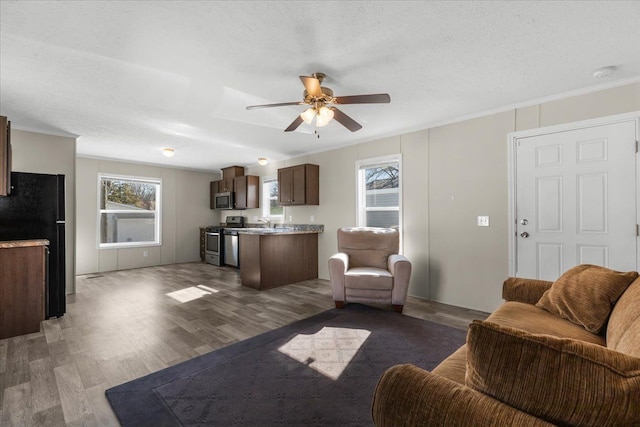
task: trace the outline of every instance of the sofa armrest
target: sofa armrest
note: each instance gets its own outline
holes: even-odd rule
[[[502,298],[507,301],[513,301],[531,304],[536,304],[546,290],[550,288],[553,282],[549,281],[514,277],[508,277],[503,284]]]
[[[375,426],[382,427],[423,426],[464,426],[471,425],[475,427],[490,426],[552,426],[552,424],[509,406],[470,388],[412,365],[405,364],[395,366],[387,370],[380,379],[374,394],[372,406],[372,416]]]

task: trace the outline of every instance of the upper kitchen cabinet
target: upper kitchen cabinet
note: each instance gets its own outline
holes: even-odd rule
[[[319,166],[312,164],[304,164],[280,169],[278,171],[279,205],[319,205]]]
[[[258,176],[243,176],[233,178],[234,183],[233,184],[235,191],[234,209],[242,209],[259,208],[259,182],[260,180]]]
[[[244,176],[244,167],[236,166],[230,166],[222,169],[223,180],[218,181],[218,192],[235,192],[234,183],[234,178]]]
[[[11,160],[12,154],[11,154],[10,131],[10,121],[6,118],[8,117],[0,116],[0,196],[8,196],[11,190],[11,184],[10,180],[11,174]]]
[[[219,192],[219,183],[222,181],[213,181],[211,182],[210,183],[210,208],[213,209],[215,208],[215,194]]]
[[[244,167],[236,166],[233,166],[222,169],[223,176],[222,180],[210,182],[210,204],[211,210],[215,208],[215,193],[234,192],[234,202],[233,209],[242,209],[259,208],[259,184],[260,180],[258,176],[244,176]]]

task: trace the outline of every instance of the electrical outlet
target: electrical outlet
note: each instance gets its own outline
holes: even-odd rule
[[[292,215],[289,215],[289,222],[292,222]]]
[[[253,216],[253,221],[254,223],[258,221],[258,216]]]
[[[148,257],[148,251],[143,251],[143,257]]]
[[[315,222],[315,217],[316,216],[312,215],[310,217],[310,222],[313,222],[311,223]]]
[[[489,225],[489,216],[478,216],[477,219],[477,226],[481,226],[488,227]]]

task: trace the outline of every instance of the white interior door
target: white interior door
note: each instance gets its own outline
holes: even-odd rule
[[[600,265],[622,271],[637,270],[636,155],[636,122],[629,121],[516,139],[516,197],[516,276],[521,277],[555,280],[566,270],[576,265],[586,263]]]

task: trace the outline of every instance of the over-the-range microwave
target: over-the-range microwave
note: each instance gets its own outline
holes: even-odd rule
[[[214,205],[215,209],[234,209],[234,192],[224,192],[215,194]]]

